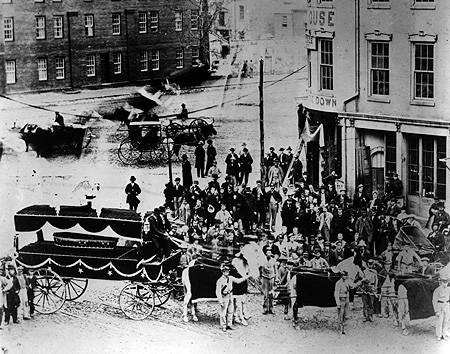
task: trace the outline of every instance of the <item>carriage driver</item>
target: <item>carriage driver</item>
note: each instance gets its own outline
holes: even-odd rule
[[[230,271],[230,265],[225,263],[221,267],[222,272],[222,276],[217,280],[216,287],[216,295],[219,302],[220,325],[225,333],[227,329],[232,331],[233,310],[232,291],[233,287],[233,283],[241,283],[245,281],[249,278],[249,274],[241,278],[236,278],[229,275]]]

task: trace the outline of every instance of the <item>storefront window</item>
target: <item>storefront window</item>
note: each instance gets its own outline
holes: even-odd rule
[[[436,192],[436,196],[441,199],[446,199],[446,172],[447,170],[445,161],[439,161],[446,158],[446,140],[443,136],[436,139],[437,157],[437,179]]]
[[[411,136],[408,140],[408,194],[419,195],[419,140],[418,136]]]
[[[386,133],[385,138],[385,175],[390,177],[391,176],[395,173],[400,171],[396,171],[396,138],[395,133]]]

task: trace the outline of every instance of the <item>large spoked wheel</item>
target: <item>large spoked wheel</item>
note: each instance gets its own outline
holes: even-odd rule
[[[63,278],[63,281],[65,285],[65,299],[68,301],[72,301],[77,299],[83,295],[87,288],[88,284],[88,279],[67,278]]]
[[[129,318],[135,320],[142,320],[148,317],[153,312],[155,305],[155,301],[154,294],[151,288],[145,284],[137,283],[131,283],[124,287],[121,292],[119,296],[119,301],[120,307],[124,314]]]
[[[196,119],[192,121],[189,126],[190,132],[193,134],[201,134],[205,127],[208,125],[207,122],[202,119]]]
[[[120,160],[120,161],[126,164],[137,164],[140,159],[142,152],[139,148],[139,145],[131,141],[131,139],[127,138],[121,142],[121,143],[118,150],[118,156]]]
[[[163,284],[160,284],[153,287],[154,296],[155,302],[155,306],[159,307],[160,306],[164,305],[170,298],[171,293],[172,289],[167,286]]]
[[[183,126],[177,123],[173,122],[171,122],[166,128],[166,136],[169,138],[173,138],[175,137],[183,131]]]
[[[42,314],[52,314],[59,310],[64,304],[66,291],[64,282],[58,274],[49,269],[39,269],[35,274],[37,279],[37,283],[34,292],[34,303],[36,311]]]

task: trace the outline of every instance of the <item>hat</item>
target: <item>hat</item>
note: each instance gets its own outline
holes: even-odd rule
[[[370,264],[374,264],[375,260],[371,258],[369,259],[368,259],[367,263]]]
[[[231,147],[229,150],[233,152],[235,151],[235,148]]]
[[[283,256],[280,256],[278,259],[279,262],[286,262],[287,260],[287,258]]]
[[[210,176],[213,178],[217,179],[218,178],[218,174],[216,173],[214,173]]]
[[[226,270],[230,270],[230,265],[227,263],[225,263],[221,265],[221,269],[222,271]]]
[[[431,260],[427,257],[422,257],[421,260],[423,261],[427,261],[428,262]]]
[[[12,264],[8,264],[7,269],[10,270],[8,269],[12,269],[16,270],[16,267]]]
[[[270,147],[269,150],[274,151],[275,150],[274,147]]]
[[[136,177],[135,176],[131,176],[130,179],[130,181],[134,182],[136,179]]]
[[[175,180],[176,181],[181,181],[180,177],[176,177]]]
[[[289,145],[288,148],[285,150],[289,151],[292,151],[292,149]]]
[[[367,245],[365,241],[364,240],[360,240],[357,245],[359,247],[367,247]]]
[[[198,144],[201,145],[205,144],[204,143],[204,141],[200,140]]]
[[[282,146],[279,150],[280,151],[284,151],[285,150]]]
[[[256,182],[257,184],[261,184],[263,182],[261,180],[257,180]]]
[[[364,185],[362,184],[360,184],[356,187],[359,188],[364,187]]]
[[[293,266],[297,264],[292,260],[288,260],[287,263],[287,265],[292,265]]]

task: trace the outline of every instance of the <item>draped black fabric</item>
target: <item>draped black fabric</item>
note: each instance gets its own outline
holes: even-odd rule
[[[435,315],[432,303],[432,299],[434,290],[439,286],[438,281],[434,280],[424,279],[415,279],[409,279],[397,281],[397,286],[401,284],[404,285],[407,290],[408,303],[409,307],[409,315],[411,320],[420,319],[424,319]]]
[[[101,210],[100,217],[103,218],[118,219],[131,220],[140,221],[141,219],[140,214],[132,210],[125,209],[109,208],[102,208]]]
[[[60,206],[59,215],[62,216],[71,216],[90,217],[97,217],[97,214],[96,210],[87,205],[77,206],[62,206],[64,205]]]
[[[297,274],[297,302],[299,307],[306,306],[329,307],[335,307],[336,303],[334,297],[334,291],[336,282],[340,279],[339,275],[330,274],[323,272],[311,273],[313,272],[302,272]]]
[[[23,209],[16,213],[18,214],[25,215],[23,214],[30,215],[56,215],[56,211],[55,208],[51,207],[48,205],[33,205]]]
[[[47,205],[35,205],[26,208],[18,212],[14,217],[16,231],[21,232],[39,231],[48,221],[53,227],[63,230],[70,229],[78,224],[85,230],[92,233],[98,233],[110,226],[113,231],[122,236],[131,238],[140,239],[142,231],[142,224],[140,215],[133,211],[118,209],[102,209],[100,217],[97,217],[96,211],[87,206],[61,206],[60,213],[58,217],[54,208],[51,208]]]
[[[189,278],[191,285],[192,300],[194,301],[201,298],[216,298],[215,290],[217,281],[220,277],[222,273],[220,267],[220,263],[207,262],[210,264],[201,264],[200,262],[205,261],[202,259],[199,263],[189,268]]]

